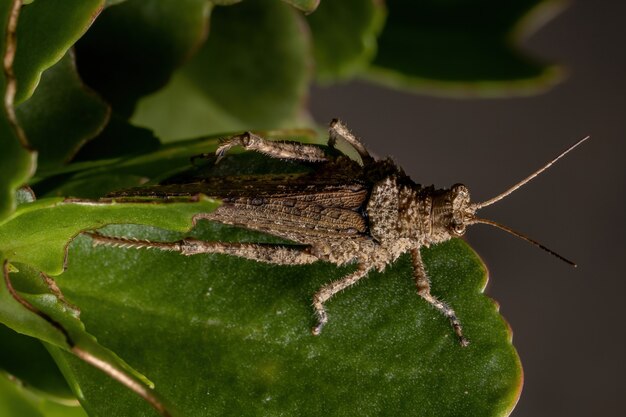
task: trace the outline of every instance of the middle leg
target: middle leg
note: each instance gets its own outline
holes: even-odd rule
[[[328,317],[324,305],[324,303],[334,296],[336,294],[346,288],[353,285],[361,279],[366,276],[370,269],[366,265],[359,264],[357,270],[340,279],[327,284],[320,288],[313,298],[313,304],[318,321],[318,323],[312,330],[312,335],[319,335],[323,327],[328,321]]]
[[[418,292],[421,297],[438,310],[446,317],[448,318],[459,340],[460,346],[466,346],[469,344],[469,340],[464,337],[461,324],[453,309],[443,302],[439,300],[430,293],[430,282],[426,274],[424,266],[419,249],[413,249],[411,252],[414,271],[414,276]]]

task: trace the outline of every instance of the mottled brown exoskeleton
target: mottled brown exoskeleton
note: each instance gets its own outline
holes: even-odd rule
[[[538,243],[497,223],[476,217],[476,211],[503,198],[539,174],[557,160],[586,139],[581,140],[538,171],[500,195],[482,203],[472,203],[466,186],[457,183],[448,189],[437,189],[416,184],[391,160],[375,160],[357,138],[339,121],[335,120],[330,123],[328,148],[294,142],[272,142],[249,132],[223,140],[216,153],[218,162],[235,145],[276,158],[296,161],[316,166],[311,172],[303,174],[206,178],[183,184],[167,184],[115,192],[111,197],[153,196],[167,198],[201,193],[221,200],[223,204],[213,212],[195,215],[194,221],[203,219],[260,231],[293,241],[296,245],[213,242],[189,239],[172,242],[153,242],[91,234],[95,243],[140,248],[154,248],[189,255],[213,253],[227,254],[262,262],[281,265],[309,264],[318,261],[326,261],[338,265],[356,263],[356,269],[345,277],[325,285],[313,296],[313,304],[318,323],[311,331],[317,336],[328,321],[325,303],[337,293],[361,280],[372,270],[382,271],[404,253],[409,252],[412,258],[414,278],[419,295],[448,318],[461,344],[465,346],[469,342],[463,335],[461,323],[450,306],[431,295],[430,284],[419,249],[464,235],[467,226],[478,223],[490,224],[517,235],[571,263]],[[360,163],[334,150],[337,140],[347,141],[360,156]]]

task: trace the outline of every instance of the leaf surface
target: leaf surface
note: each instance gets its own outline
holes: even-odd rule
[[[76,45],[77,62],[80,75],[87,84],[94,89],[111,104],[115,112],[127,118],[132,114],[136,101],[141,97],[157,90],[167,83],[174,69],[181,65],[201,43],[206,36],[208,19],[212,5],[208,0],[141,0],[123,2],[106,8],[93,26]]]
[[[433,284],[433,293],[455,306],[472,344],[467,348],[460,348],[446,319],[416,296],[408,257],[404,257],[382,273],[374,273],[328,303],[330,322],[320,337],[311,336],[312,317],[311,296],[322,284],[341,277],[352,269],[325,264],[297,267],[277,267],[220,255],[184,257],[174,253],[104,247],[92,248],[88,238],[79,238],[72,244],[68,271],[57,280],[70,299],[83,307],[83,319],[101,340],[154,380],[157,392],[177,406],[180,415],[197,416],[262,414],[267,415],[317,415],[329,411],[338,416],[389,414],[413,416],[508,415],[519,394],[522,374],[518,358],[510,342],[510,332],[493,302],[481,293],[486,280],[484,267],[474,253],[462,241],[452,241],[425,252],[425,259]],[[148,408],[66,354],[61,362],[72,370],[84,395],[83,404],[94,416],[117,415],[144,415]],[[260,240],[258,235],[202,223],[192,235],[211,240]],[[181,236],[170,232],[126,227],[108,227],[107,233],[170,241]],[[119,399],[113,404],[104,401],[112,395]]]
[[[74,63],[73,53],[68,52],[60,61],[43,73],[38,87],[33,94],[31,98],[16,108],[18,120],[23,127],[31,145],[38,150],[38,162],[41,168],[58,165],[68,162],[78,151],[81,146],[94,137],[104,128],[109,119],[110,108],[93,92],[86,88],[78,77]]]
[[[13,215],[0,225],[0,252],[12,262],[23,262],[51,275],[59,275],[63,270],[66,246],[79,233],[86,230],[94,230],[109,224],[121,223],[140,224],[182,231],[191,229],[193,213],[211,211],[218,205],[214,200],[204,199],[197,203],[185,202],[175,202],[163,204],[156,204],[152,202],[138,203],[129,203],[82,201],[67,201],[60,198],[47,198],[20,206]]]
[[[521,369],[507,325],[498,313],[496,304],[481,293],[487,280],[485,267],[465,243],[457,239],[424,251],[424,257],[433,287],[433,294],[450,303],[458,313],[472,345],[460,348],[447,320],[415,294],[410,260],[406,255],[381,273],[373,272],[358,285],[339,294],[327,304],[331,320],[319,338],[309,334],[314,322],[310,300],[321,285],[346,275],[354,266],[340,267],[322,262],[307,266],[273,266],[222,255],[199,255],[190,257],[151,249],[136,250],[92,245],[91,238],[81,235],[70,244],[67,271],[55,279],[69,301],[82,307],[81,320],[101,342],[155,383],[155,392],[182,416],[245,415],[318,415],[332,409],[333,415],[382,414],[421,416],[456,416],[460,415],[505,416],[515,404],[521,387]],[[57,351],[54,357],[91,416],[123,415],[153,415],[149,406],[114,382],[69,354]],[[107,226],[104,234],[170,242],[189,235],[206,240],[276,242],[271,236],[202,221],[191,233],[127,225]],[[246,166],[239,160],[269,171],[269,159],[245,153],[222,161],[236,171]]]
[[[58,403],[41,396],[24,386],[21,381],[17,380],[11,375],[0,371],[0,414],[4,417],[88,417],[77,402],[71,405]]]
[[[377,37],[383,28],[386,11],[383,1],[374,0],[352,0],[334,1],[322,1],[316,12],[306,17],[312,32],[316,77],[322,81],[329,81],[348,78],[366,70],[376,54],[377,46]]]
[[[28,141],[18,125],[14,115],[14,94],[16,86],[14,76],[7,77],[8,68],[12,74],[12,65],[15,54],[14,44],[7,46],[7,39],[16,39],[9,34],[15,35],[16,22],[10,20],[11,11],[14,6],[11,1],[3,1],[0,5],[0,29],[3,36],[0,39],[0,53],[2,57],[3,67],[0,73],[0,96],[2,100],[0,116],[0,221],[17,207],[16,190],[23,185],[34,172],[36,164],[36,155],[29,146]]]
[[[562,2],[550,0],[518,0],[506,3],[494,0],[485,0],[470,2],[453,2],[399,0],[388,3],[388,18],[384,29],[378,41],[378,52],[369,75],[371,79],[390,85],[438,94],[497,96],[528,94],[543,90],[561,79],[561,69],[529,56],[522,51],[520,45],[525,37],[562,8]]]
[[[17,51],[14,65],[18,88],[16,99],[17,104],[23,102],[32,95],[39,82],[42,73],[61,59],[72,45],[81,37],[101,11],[104,4],[104,0],[47,0],[43,1],[35,1],[22,7],[20,14],[17,35]]]
[[[0,289],[0,322],[20,333],[31,336],[51,344],[51,351],[56,352],[56,348],[60,348],[77,356],[133,389],[159,409],[165,407],[159,397],[150,392],[151,382],[112,351],[100,344],[86,329],[80,318],[80,309],[67,301],[50,278],[43,274],[57,275],[64,270],[66,245],[81,231],[98,228],[110,223],[129,223],[153,225],[175,230],[185,230],[190,228],[193,213],[212,210],[216,206],[215,202],[203,199],[196,203],[175,203],[158,205],[150,202],[118,204],[114,202],[65,201],[61,199],[50,198],[29,202],[27,198],[6,221],[0,224],[0,262],[3,268]]]
[[[301,18],[293,8],[274,0],[255,0],[213,10],[209,37],[190,62],[175,73],[171,81],[165,88],[141,101],[132,120],[135,124],[151,128],[164,141],[238,130],[271,129],[293,125],[299,116],[306,96],[307,85],[310,77],[309,44]]]

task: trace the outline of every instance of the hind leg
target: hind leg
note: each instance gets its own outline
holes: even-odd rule
[[[339,137],[352,146],[357,152],[363,161],[363,165],[367,165],[375,161],[368,151],[358,138],[350,132],[348,128],[343,123],[337,119],[333,119],[329,126],[329,140],[328,142],[329,146],[334,147]]]

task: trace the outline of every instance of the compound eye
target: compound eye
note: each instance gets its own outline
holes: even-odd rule
[[[451,189],[454,193],[463,197],[466,197],[469,193],[468,189],[467,188],[464,184],[457,183],[452,186]]]
[[[464,235],[466,229],[464,224],[462,223],[457,223],[455,224],[454,224],[452,229],[455,235],[460,236]]]

